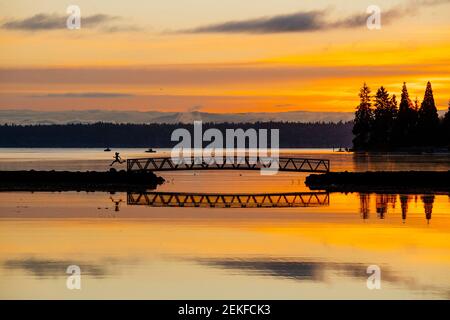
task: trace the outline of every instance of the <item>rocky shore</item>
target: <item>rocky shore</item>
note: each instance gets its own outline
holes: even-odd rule
[[[157,185],[163,183],[164,179],[155,175],[154,173],[147,171],[138,171],[128,172],[123,170],[119,171],[113,169],[104,172],[92,171],[81,172],[63,171],[37,171],[33,170],[27,171],[0,171],[0,191],[117,191],[144,190],[155,189]]]
[[[313,190],[324,190],[332,192],[400,192],[411,193],[450,192],[450,171],[370,171],[366,172],[331,172],[324,174],[312,174],[307,177],[305,182],[308,187]]]

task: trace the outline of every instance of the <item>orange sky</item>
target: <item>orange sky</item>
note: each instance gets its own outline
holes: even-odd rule
[[[77,1],[82,13],[82,26],[80,30],[65,29],[66,5],[54,0],[44,1],[38,5],[32,1],[20,0],[14,2],[0,1],[2,15],[0,19],[0,109],[66,110],[71,109],[95,109],[180,111],[197,110],[212,112],[277,112],[295,110],[322,111],[353,111],[358,101],[357,92],[365,80],[373,90],[383,84],[389,91],[399,95],[402,83],[406,81],[412,97],[422,99],[427,80],[432,82],[438,109],[445,110],[450,96],[450,22],[450,1],[407,0],[379,1],[382,23],[380,30],[368,30],[364,22],[340,28],[331,24],[357,15],[364,16],[370,1],[353,2],[347,1],[317,1],[304,3],[288,0],[266,0],[251,4],[233,0],[223,4],[213,4],[204,0],[189,0],[179,4],[152,3],[136,0],[125,3],[116,1]],[[271,25],[260,33],[247,30],[258,17],[281,19],[299,12],[315,19],[311,12],[319,12],[319,18],[304,30],[302,25],[293,32],[280,32]],[[221,31],[194,33],[185,30],[240,21],[238,32]],[[98,24],[83,24],[97,14],[105,15]],[[51,24],[55,17],[62,17],[61,26]],[[39,22],[32,17],[42,13]]]

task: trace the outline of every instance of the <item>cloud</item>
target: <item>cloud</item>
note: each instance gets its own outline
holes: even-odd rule
[[[67,15],[39,13],[30,17],[19,19],[15,19],[5,22],[1,27],[2,29],[24,31],[45,31],[66,29],[66,25]],[[93,14],[95,15],[81,16],[81,28],[87,27],[88,28],[96,28],[101,31],[108,32],[131,31],[136,31],[140,29],[139,27],[131,25],[126,25],[119,23],[122,19],[121,17],[104,14]]]
[[[323,11],[310,11],[308,12],[299,12],[291,14],[280,15],[269,17],[262,17],[253,19],[238,21],[232,21],[204,26],[183,31],[189,33],[260,33],[277,33],[288,32],[311,31],[322,29],[323,25],[322,19],[325,12]]]
[[[325,30],[335,28],[350,28],[365,27],[368,14],[364,13],[352,15],[338,20],[333,21],[326,17],[326,10],[320,10],[318,11],[296,12],[297,13],[280,15],[269,17],[262,17],[253,19],[238,21],[230,21],[222,23],[203,26],[188,30],[180,31],[188,33],[253,33],[257,34],[276,33],[305,32]],[[394,9],[383,12],[383,23],[389,23],[393,17],[398,16],[402,11]]]
[[[41,95],[33,95],[29,97],[38,98],[121,98],[132,97],[135,95],[129,94],[121,93],[89,92],[86,92],[82,93],[53,93]]]
[[[28,18],[21,20],[14,20],[4,23],[2,26],[3,29],[20,30],[40,30],[44,29],[48,30],[53,29],[58,29],[64,26],[65,19],[57,15],[38,14]]]
[[[436,60],[423,64],[417,64],[369,66],[301,66],[262,64],[250,64],[246,65],[230,64],[225,67],[212,64],[204,66],[200,65],[154,66],[139,68],[97,68],[93,67],[79,68],[0,68],[0,84],[41,84],[45,83],[49,85],[65,83],[66,84],[115,85],[119,84],[151,86],[156,89],[163,86],[188,85],[198,85],[207,86],[223,84],[235,84],[238,78],[240,84],[259,83],[265,79],[270,79],[275,82],[295,80],[308,80],[329,77],[341,78],[346,77],[365,77],[369,74],[373,76],[427,75],[432,77],[438,68],[442,74],[448,75],[447,60]],[[203,104],[200,102],[195,102],[189,106]]]
[[[314,11],[309,11],[265,17],[254,18],[246,20],[234,21],[230,21],[197,27],[192,29],[180,30],[179,33],[246,33],[263,34],[276,33],[305,32],[326,30],[336,28],[352,28],[365,27],[369,14],[364,11],[360,13],[351,15],[337,20],[330,20],[326,15],[328,10],[316,10]],[[389,24],[394,20],[408,14],[417,13],[420,7],[427,7],[449,3],[450,0],[412,0],[402,5],[381,11],[383,24]]]

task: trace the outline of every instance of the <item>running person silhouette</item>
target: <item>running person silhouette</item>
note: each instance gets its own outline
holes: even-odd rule
[[[115,152],[114,160],[113,161],[110,165],[111,166],[112,166],[116,163],[117,163],[121,164],[125,162],[126,161],[122,160],[119,154],[119,152]]]

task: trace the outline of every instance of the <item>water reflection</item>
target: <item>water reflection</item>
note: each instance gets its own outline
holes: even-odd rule
[[[129,192],[127,195],[127,205],[142,205],[158,207],[198,207],[221,208],[264,208],[287,207],[306,207],[325,206],[329,205],[329,194],[326,192],[312,192],[290,193],[256,194],[213,194],[205,193],[157,192],[133,193]]]
[[[242,258],[235,257],[233,258],[198,258],[194,260],[198,263],[207,266],[231,271],[236,274],[241,274],[246,273],[250,275],[281,278],[299,281],[307,281],[329,283],[334,277],[346,277],[359,279],[363,284],[367,278],[367,264],[362,263],[346,262],[317,261],[299,257],[295,259],[289,258],[266,257],[260,258],[242,257]],[[421,284],[411,277],[406,277],[395,271],[388,265],[379,265],[382,271],[382,281],[396,287],[404,287],[414,291],[427,291],[431,293],[445,297],[450,297],[450,287],[445,283],[438,285]]]
[[[353,168],[350,168],[351,171],[361,172],[368,171],[400,171],[419,170],[444,171],[449,170],[450,158],[450,154],[427,154],[387,153],[367,153],[360,152],[356,153],[347,154],[347,157],[352,159],[353,164]],[[335,162],[340,160],[339,158],[337,159],[332,159],[332,167],[336,170]],[[339,170],[349,170],[344,167],[344,162],[342,167],[338,167]],[[343,155],[341,159],[345,159],[345,155]]]
[[[330,194],[326,192],[277,193],[271,194],[223,194],[164,192],[147,192],[133,193],[129,192],[127,195],[127,205],[133,206],[138,205],[154,207],[197,207],[220,208],[278,208],[301,207],[318,207],[330,205]],[[426,220],[429,223],[432,217],[435,194],[414,195],[410,194],[381,194],[359,193],[359,214],[361,218],[365,220],[370,218],[371,208],[371,200],[375,199],[375,210],[377,218],[383,220],[391,210],[395,212],[397,201],[400,200],[402,222],[405,223],[408,215],[409,204],[413,199],[417,202],[419,198],[422,201]],[[119,205],[122,200],[116,201],[111,197],[111,199],[115,205],[115,211],[119,211]]]
[[[395,195],[385,194],[377,194],[376,197],[376,207],[377,217],[380,219],[384,219],[386,214],[388,210],[388,205],[391,204],[393,209],[395,209],[396,196]]]
[[[305,259],[298,258],[294,260],[287,258],[273,258],[269,257],[259,258],[236,258],[198,258],[194,260],[200,264],[229,270],[233,270],[239,273],[246,272],[254,275],[258,275],[283,278],[304,281],[328,281],[327,272],[337,273],[343,276],[348,276],[360,278],[367,278],[366,265],[359,263],[342,263],[318,261],[309,261]]]
[[[424,195],[421,197],[424,204],[425,213],[427,221],[428,221],[428,223],[431,218],[435,196],[433,195]]]
[[[401,209],[402,215],[402,219],[404,223],[407,217],[409,203],[411,200],[411,196],[409,195],[402,195],[404,194],[400,195]]]
[[[360,196],[360,216],[364,219],[368,219],[370,216],[370,195],[365,193],[361,193]]]
[[[103,278],[109,273],[104,267],[108,264],[100,263],[95,264],[91,263],[86,263],[80,264],[79,261],[38,259],[33,257],[28,258],[18,259],[12,260],[8,260],[3,263],[3,268],[7,270],[22,270],[32,274],[35,278],[47,278],[67,276],[66,271],[67,267],[71,265],[77,265],[82,269],[84,274],[97,278]]]
[[[400,200],[401,210],[401,214],[403,222],[405,223],[408,213],[409,204],[414,198],[416,202],[418,195],[414,196],[410,194],[375,194],[376,211],[378,219],[385,219],[390,207],[393,211],[396,206],[397,198],[398,196]],[[371,194],[365,193],[359,193],[360,205],[360,215],[362,219],[370,219],[370,212]],[[424,209],[425,217],[428,223],[429,223],[432,217],[433,207],[435,196],[434,194],[426,194],[420,196],[421,201],[422,199]]]
[[[113,199],[112,195],[110,198],[111,200],[114,204],[114,210],[115,212],[119,212],[120,210],[120,204],[122,201],[121,197],[119,200],[117,200]]]
[[[387,299],[424,298],[448,298],[450,290],[449,266],[450,259],[448,195],[439,194],[422,194],[330,193],[327,206],[261,209],[257,207],[245,208],[150,207],[143,205],[128,205],[127,193],[83,192],[10,192],[0,194],[0,298],[125,298],[178,299],[187,298],[279,298],[383,298]],[[72,264],[80,265],[83,276],[81,292],[66,290],[66,267]],[[382,268],[382,291],[368,290],[366,268],[374,263]],[[427,226],[426,218],[435,220]]]

